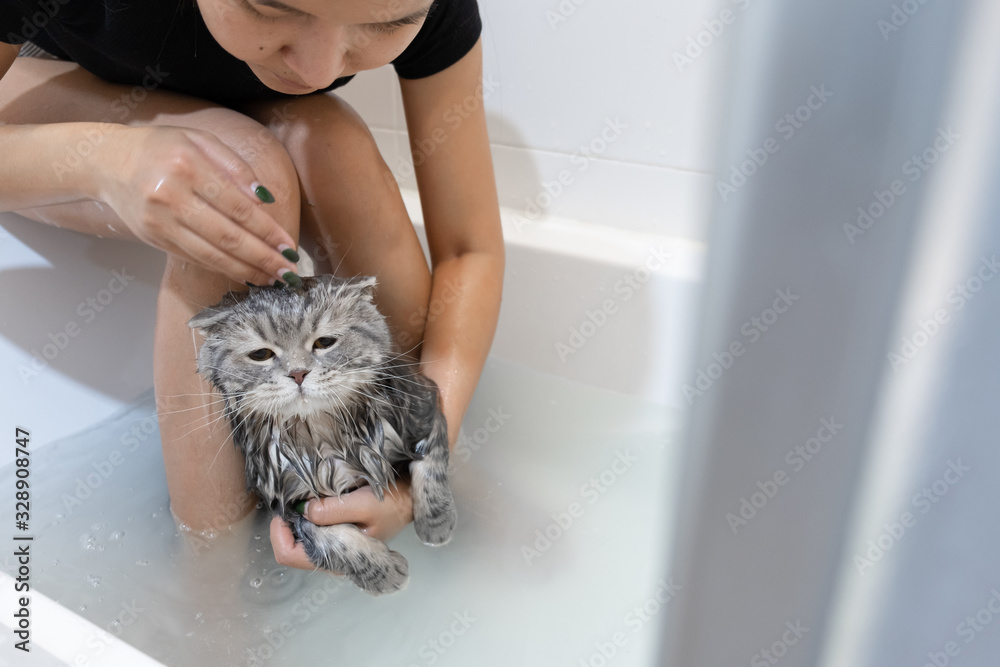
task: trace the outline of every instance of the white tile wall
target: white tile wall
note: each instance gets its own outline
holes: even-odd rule
[[[528,214],[534,201],[549,214],[628,230],[705,240],[715,154],[715,127],[721,96],[720,83],[733,28],[747,12],[755,11],[750,0],[699,0],[667,3],[639,0],[612,3],[605,0],[479,0],[484,24],[484,79],[494,91],[486,96],[486,109],[502,206]],[[397,81],[391,67],[361,74],[340,92],[372,126],[387,161],[403,187],[416,188],[408,167],[409,151]],[[703,44],[688,64],[678,67],[673,54],[684,54],[691,38]],[[544,183],[552,184],[563,170],[569,171],[570,185],[549,198]],[[596,157],[583,168],[580,158],[587,149]],[[729,24],[718,20],[725,10]]]

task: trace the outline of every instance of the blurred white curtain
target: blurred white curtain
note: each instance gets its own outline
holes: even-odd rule
[[[727,665],[920,666],[1000,665],[1000,215],[1000,2],[923,0],[824,2],[778,1],[750,5],[735,24],[724,126],[722,130],[699,351],[691,363],[689,446],[671,574],[681,588],[664,619],[663,665],[710,667]]]

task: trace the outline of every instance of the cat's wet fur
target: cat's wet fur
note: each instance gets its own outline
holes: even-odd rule
[[[308,498],[335,496],[368,484],[380,501],[398,476],[410,476],[415,531],[422,541],[432,546],[447,543],[456,524],[456,511],[447,477],[448,443],[446,422],[439,408],[436,383],[420,374],[395,351],[385,319],[372,302],[375,278],[344,279],[327,275],[304,278],[301,288],[251,287],[249,292],[229,292],[218,305],[206,308],[188,322],[206,338],[198,354],[198,369],[225,398],[225,411],[233,430],[234,442],[245,456],[247,488],[257,492],[275,513],[290,524],[314,566],[344,573],[362,589],[374,595],[397,591],[407,583],[408,565],[404,557],[350,524],[320,526],[310,522],[293,508]]]

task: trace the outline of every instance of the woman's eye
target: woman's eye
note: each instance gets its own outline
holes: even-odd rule
[[[314,343],[314,349],[325,349],[330,347],[336,343],[337,339],[334,337],[319,337]]]
[[[281,16],[273,16],[264,14],[257,10],[256,7],[246,0],[243,3],[245,9],[255,18],[264,21],[276,21],[283,17]]]
[[[403,26],[398,24],[380,23],[373,23],[365,25],[369,30],[375,33],[382,34],[391,34],[398,31]]]
[[[256,361],[262,361],[270,359],[274,356],[274,352],[271,350],[266,348],[262,348],[254,351],[248,354],[249,358]]]

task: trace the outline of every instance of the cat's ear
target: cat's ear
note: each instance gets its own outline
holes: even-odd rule
[[[363,276],[365,277],[353,278],[347,282],[366,300],[371,303],[374,296],[377,283],[376,277],[372,276]]]
[[[193,329],[196,329],[205,336],[211,328],[225,320],[232,312],[231,307],[219,305],[203,309],[188,321],[188,326]]]
[[[208,330],[224,321],[234,312],[234,306],[238,305],[252,293],[264,288],[252,286],[250,292],[227,292],[218,304],[205,308],[189,320],[188,326],[193,329],[197,329],[205,336]]]

